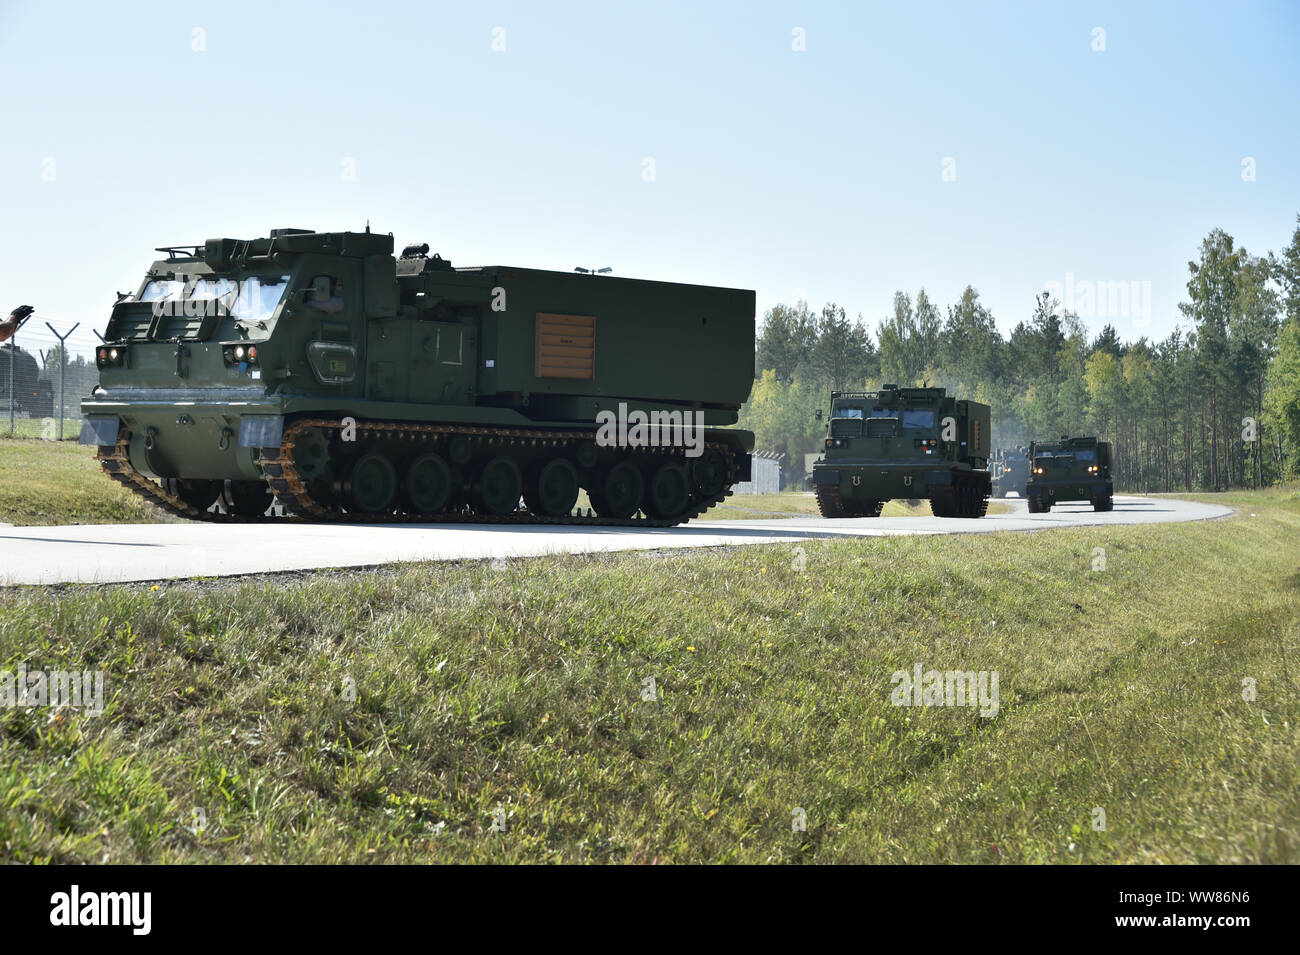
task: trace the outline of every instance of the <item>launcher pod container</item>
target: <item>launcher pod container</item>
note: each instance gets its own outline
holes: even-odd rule
[[[989,464],[992,479],[993,495],[999,498],[1005,498],[1009,492],[1016,492],[1021,498],[1025,498],[1029,471],[1029,462],[1027,450],[1023,447],[1015,449],[1000,449],[994,452]]]
[[[686,521],[729,495],[733,483],[749,479],[753,434],[732,428],[753,381],[754,292],[498,266],[458,268],[420,244],[395,257],[392,237],[379,234],[278,229],[264,239],[210,239],[203,246],[163,248],[137,290],[115,304],[97,358],[101,384],[83,402],[83,443],[99,445],[98,458],[111,477],[174,515],[203,520],[266,520],[284,513],[311,520],[524,522],[675,525]],[[592,507],[574,510],[580,490],[585,490]],[[599,428],[601,415],[618,417],[619,427]]]
[[[928,497],[933,514],[940,517],[983,517],[992,485],[986,463],[990,452],[990,408],[985,404],[948,397],[943,388],[904,388],[885,384],[878,392],[850,393],[833,392],[823,456],[814,466],[812,482],[822,517],[878,517],[886,499]]]
[[[1088,501],[1096,511],[1110,511],[1113,507],[1113,482],[1111,476],[1111,453],[1109,443],[1093,437],[1062,437],[1058,443],[1030,443],[1031,469],[1027,486],[1028,507],[1029,513],[1047,513],[1054,504],[1071,501]]]

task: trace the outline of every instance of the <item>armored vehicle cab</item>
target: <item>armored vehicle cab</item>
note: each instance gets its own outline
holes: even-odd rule
[[[814,465],[812,481],[821,514],[825,517],[878,517],[886,499],[928,498],[934,515],[941,517],[982,517],[986,512],[991,486],[988,469],[990,409],[986,404],[952,398],[941,388],[902,388],[886,384],[877,392],[849,393],[833,392],[823,455]]]
[[[1109,443],[1090,437],[1063,438],[1057,443],[1030,443],[1031,470],[1027,484],[1028,510],[1032,513],[1047,513],[1054,504],[1072,501],[1088,501],[1096,511],[1110,511],[1113,506],[1113,484],[1111,476],[1111,455]]]

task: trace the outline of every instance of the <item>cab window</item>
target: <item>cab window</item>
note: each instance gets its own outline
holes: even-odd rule
[[[304,305],[328,314],[336,314],[344,310],[343,283],[333,276],[319,275],[312,279],[310,289],[304,299]]]
[[[903,429],[924,430],[933,429],[935,420],[935,412],[930,409],[911,409],[903,411],[902,424]]]
[[[863,419],[863,408],[856,406],[839,406],[834,411],[834,417],[838,418]]]

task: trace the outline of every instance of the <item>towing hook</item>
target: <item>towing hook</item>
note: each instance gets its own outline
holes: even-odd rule
[[[155,446],[155,439],[158,432],[156,427],[149,427],[146,431],[144,439],[144,447],[146,451],[152,451]]]
[[[230,440],[233,436],[233,431],[229,428],[223,428],[220,433],[218,444],[218,449],[223,452],[229,449],[230,445]]]

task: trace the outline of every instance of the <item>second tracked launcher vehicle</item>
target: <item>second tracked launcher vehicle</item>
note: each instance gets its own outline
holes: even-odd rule
[[[164,248],[136,292],[115,304],[97,359],[101,384],[83,402],[83,443],[93,444],[108,475],[173,514],[206,520],[261,519],[275,499],[290,514],[317,520],[647,523],[665,526],[684,522],[729,495],[732,485],[749,477],[753,434],[732,428],[753,381],[754,292],[508,267],[456,268],[421,244],[395,257],[391,235],[280,229],[261,239],[210,239],[203,246]],[[579,490],[586,490],[592,508],[575,513]]]
[[[986,404],[949,397],[944,388],[902,388],[888,384],[875,392],[850,393],[833,392],[823,456],[813,466],[812,483],[822,517],[878,517],[886,500],[927,498],[936,517],[984,517],[992,485],[987,465],[990,448],[990,409]]]
[[[1073,501],[1087,501],[1097,511],[1113,510],[1113,481],[1111,475],[1111,452],[1109,443],[1093,437],[1063,437],[1057,442],[1035,442],[1030,445],[1031,467],[1027,485],[1028,509],[1030,513],[1047,513],[1055,504]]]

